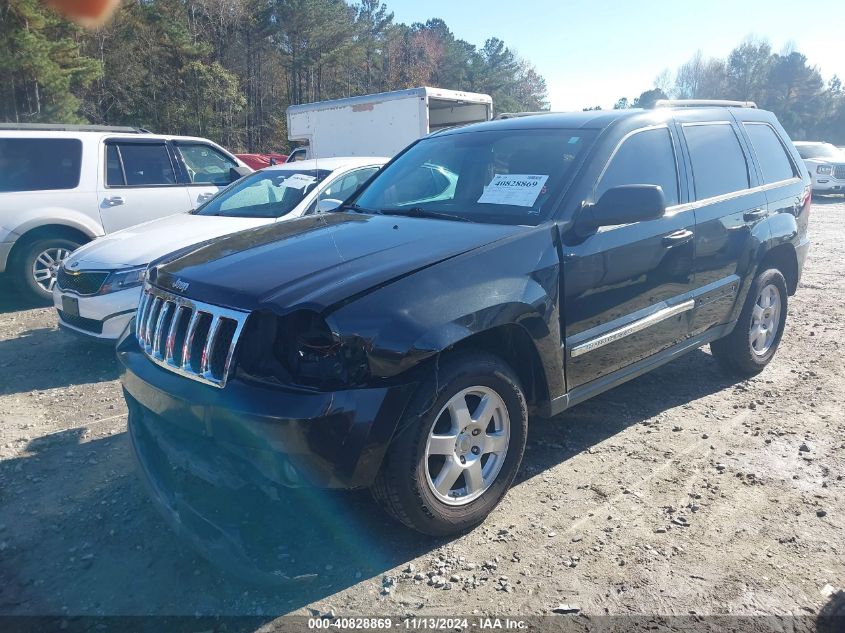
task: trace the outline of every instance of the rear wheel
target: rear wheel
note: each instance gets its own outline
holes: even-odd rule
[[[711,343],[711,350],[715,358],[732,373],[749,376],[759,373],[770,361],[774,355],[782,337],[786,321],[788,295],[785,279],[778,269],[766,269],[755,278],[739,319],[732,333],[726,337]]]
[[[53,289],[60,264],[71,252],[80,246],[78,242],[62,237],[37,239],[24,245],[12,265],[13,280],[29,298],[45,303],[51,301]]]
[[[520,384],[513,370],[498,357],[481,353],[461,353],[441,363],[438,374],[422,384],[402,420],[372,490],[374,498],[394,517],[411,528],[430,535],[446,535],[460,533],[481,523],[505,495],[518,469],[524,450],[527,432],[527,408]]]

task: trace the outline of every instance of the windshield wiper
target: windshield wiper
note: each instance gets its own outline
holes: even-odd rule
[[[378,211],[385,215],[405,215],[411,217],[423,217],[428,218],[467,222],[472,222],[474,221],[462,216],[425,209],[421,207],[413,207],[406,209],[382,209]]]
[[[375,209],[371,209],[363,207],[354,203],[347,204],[343,204],[335,209],[336,212],[342,211],[348,209],[358,213],[380,215],[381,211]]]

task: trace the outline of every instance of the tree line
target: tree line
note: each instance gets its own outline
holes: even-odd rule
[[[426,85],[492,94],[497,111],[541,110],[548,107],[545,80],[530,63],[521,58],[500,39],[492,37],[479,47],[456,37],[440,18],[409,25],[399,23],[381,0],[360,0],[355,5],[342,0],[124,0],[111,21],[96,30],[84,30],[44,8],[40,0],[0,0],[0,118],[12,122],[52,122],[132,125],[166,133],[198,135],[211,138],[234,150],[265,151],[284,149],[288,144],[285,112],[288,105]]]
[[[674,71],[665,70],[655,79],[654,86],[630,101],[625,96],[619,99],[613,108],[649,107],[658,99],[667,98],[698,99],[726,99],[756,102],[757,106],[774,112],[793,140],[823,140],[845,146],[845,91],[839,78],[835,75],[825,84],[818,68],[809,64],[806,56],[790,45],[777,53],[773,52],[770,42],[749,38],[733,49],[726,58],[707,58],[700,51]]]

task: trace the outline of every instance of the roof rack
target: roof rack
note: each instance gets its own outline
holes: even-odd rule
[[[33,123],[0,123],[0,130],[16,130],[25,131],[29,130],[44,131],[98,132],[113,132],[138,134],[151,132],[147,129],[138,127],[97,125],[73,124]]]
[[[553,114],[554,112],[546,110],[544,111],[514,112],[507,112],[501,113],[492,118],[495,120],[502,120],[506,119],[523,117],[528,116],[540,115]]]
[[[660,99],[655,102],[655,108],[664,107],[728,107],[751,108],[757,108],[756,102],[750,101],[720,100],[717,99]]]

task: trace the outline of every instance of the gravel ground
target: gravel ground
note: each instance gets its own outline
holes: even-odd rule
[[[290,588],[272,590],[246,585],[199,558],[171,534],[149,503],[134,471],[126,429],[126,414],[112,351],[57,331],[53,310],[22,305],[6,282],[0,279],[0,615],[189,615],[244,614],[262,616],[335,612],[339,614],[548,614],[563,603],[588,614],[816,614],[842,601],[845,584],[845,385],[842,346],[845,335],[845,205],[840,199],[815,201],[811,221],[812,247],[799,292],[790,302],[788,326],[775,362],[757,378],[737,382],[720,372],[706,347],[550,420],[533,420],[520,478],[503,503],[482,526],[461,538],[437,541],[410,533],[383,516],[365,494],[306,497],[303,511],[279,529],[278,565],[308,575]]]

